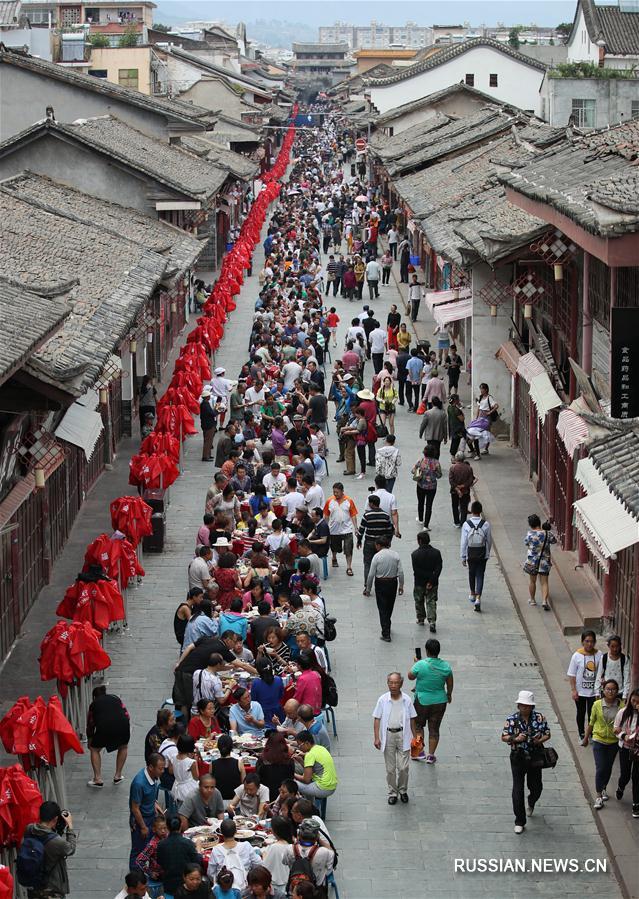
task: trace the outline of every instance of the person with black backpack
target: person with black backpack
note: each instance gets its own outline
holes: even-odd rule
[[[296,839],[292,846],[283,854],[283,861],[290,867],[287,889],[289,896],[298,884],[303,882],[312,884],[317,890],[317,896],[327,896],[326,879],[333,869],[334,863],[334,853],[332,849],[319,845],[320,828],[316,822],[306,819],[299,826]]]
[[[471,506],[471,514],[463,525],[461,533],[461,556],[462,564],[468,568],[470,592],[469,599],[473,604],[475,612],[481,612],[481,602],[486,564],[490,554],[492,543],[491,526],[482,515],[483,508],[481,502],[475,500]]]
[[[40,899],[40,897],[65,897],[70,891],[66,859],[76,852],[77,836],[73,829],[72,815],[67,811],[62,811],[56,802],[47,801],[40,806],[38,822],[27,825],[22,844],[18,852],[16,864],[17,882],[27,888],[28,899]]]

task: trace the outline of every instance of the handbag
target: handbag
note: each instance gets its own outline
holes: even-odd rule
[[[423,475],[421,468],[421,464],[418,462],[413,468],[411,472],[413,482],[421,482]]]
[[[375,424],[375,430],[378,438],[386,438],[389,433],[388,429],[382,422],[378,412],[378,420]]]

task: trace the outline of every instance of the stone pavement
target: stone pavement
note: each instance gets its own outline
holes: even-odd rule
[[[500,899],[524,892],[534,895],[621,895],[612,874],[455,874],[453,859],[567,859],[608,861],[534,657],[497,561],[489,562],[482,616],[474,614],[467,599],[466,575],[458,560],[459,531],[453,528],[444,480],[434,505],[432,539],[444,557],[438,628],[443,657],[452,663],[456,680],[454,702],[445,716],[436,766],[411,763],[410,805],[387,806],[382,758],[373,748],[371,712],[390,670],[406,671],[412,663],[414,646],[423,644],[428,633],[415,625],[411,592],[410,557],[416,534],[414,486],[408,471],[422,449],[416,435],[419,419],[400,410],[396,431],[405,466],[396,486],[403,539],[395,542],[407,572],[407,592],[397,600],[391,645],[380,642],[374,599],[362,597],[362,560],[358,553],[354,562],[355,578],[347,578],[343,564],[324,584],[328,605],[338,618],[338,639],[329,648],[340,695],[337,717],[339,738],[333,742],[341,786],[328,803],[327,823],[341,853],[337,879],[342,899],[379,899],[394,894],[404,898],[488,895]],[[170,695],[176,647],[172,630],[172,614],[186,586],[186,571],[213,469],[200,461],[200,437],[187,443],[184,474],[171,490],[165,554],[144,557],[147,574],[141,587],[129,593],[129,633],[108,642],[113,665],[108,674],[109,689],[121,695],[131,714],[133,729],[125,784],[112,786],[113,757],[104,762],[104,790],[88,790],[89,764],[86,756],[71,759],[66,767],[69,803],[79,834],[78,852],[70,863],[72,899],[111,899],[122,886],[128,852],[127,806],[128,780],[142,765],[143,739],[162,700]],[[2,671],[0,694],[3,710],[22,693],[48,692],[48,685],[40,685],[35,660],[43,633],[53,624],[55,605],[80,566],[85,545],[108,526],[108,502],[126,489],[128,449],[125,445],[113,471],[104,475],[87,501],[54,572],[54,581],[42,594],[28,618],[23,636]],[[499,740],[503,720],[522,687],[535,690],[539,708],[548,715],[560,761],[558,767],[545,775],[545,789],[536,814],[523,837],[514,836],[507,748]],[[234,373],[245,354],[258,278],[248,278],[216,359]],[[381,321],[400,294],[392,284],[373,305]],[[346,478],[346,488],[363,512],[368,482]],[[335,303],[342,318],[341,336],[356,306],[338,298]],[[326,488],[342,476],[332,454]],[[501,446],[491,463],[498,466]],[[255,271],[262,257],[258,246]]]

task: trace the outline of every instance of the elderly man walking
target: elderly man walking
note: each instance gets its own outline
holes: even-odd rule
[[[449,470],[449,479],[453,519],[455,527],[461,528],[468,516],[468,509],[471,496],[471,489],[476,479],[470,463],[466,460],[463,452],[456,452],[454,461]]]
[[[438,459],[440,456],[440,448],[442,441],[447,443],[448,435],[448,425],[447,414],[443,409],[441,401],[435,396],[432,401],[432,407],[425,412],[420,426],[419,435],[433,450],[433,457]]]
[[[379,537],[376,543],[377,551],[372,560],[366,584],[365,595],[370,595],[374,585],[381,629],[380,639],[386,642],[391,642],[390,632],[392,615],[397,594],[402,595],[404,590],[404,574],[401,561],[398,553],[390,549],[390,539],[386,537]]]
[[[388,791],[388,805],[395,805],[399,799],[406,804],[409,800],[407,791],[409,773],[411,740],[415,735],[415,719],[417,714],[410,696],[402,690],[404,677],[398,672],[391,672],[387,678],[388,691],[380,696],[373,712],[374,747],[384,753]]]

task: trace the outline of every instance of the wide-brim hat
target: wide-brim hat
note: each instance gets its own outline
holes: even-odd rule
[[[523,690],[519,692],[517,699],[517,704],[521,704],[531,706],[535,706],[535,701],[534,692],[527,690]]]
[[[223,547],[228,548],[232,546],[231,542],[225,537],[218,537],[217,541],[211,546],[218,547]]]
[[[216,375],[220,375],[224,374],[226,370],[225,369],[224,367],[219,367],[215,368],[214,373]]]
[[[364,400],[374,400],[375,397],[371,390],[367,389],[363,389],[357,393],[357,398]]]

